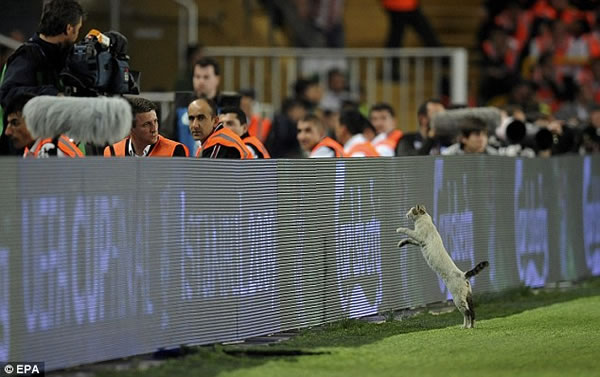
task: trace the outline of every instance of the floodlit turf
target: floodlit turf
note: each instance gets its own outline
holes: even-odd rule
[[[497,376],[559,376],[600,375],[600,297],[593,297],[557,304],[507,317],[481,321],[476,330],[465,330],[455,327],[397,335],[372,344],[356,347],[323,348],[318,350],[332,352],[326,355],[300,357],[289,361],[285,360],[271,361],[256,367],[232,371],[219,376],[396,376],[400,375],[415,376]]]
[[[535,294],[530,290],[522,288],[496,295],[477,297],[478,328],[470,330],[461,329],[462,317],[457,311],[441,315],[422,314],[404,320],[373,324],[355,320],[346,320],[309,330],[281,345],[252,347],[249,351],[259,352],[262,356],[252,356],[252,352],[241,354],[239,348],[218,346],[193,349],[194,353],[183,358],[170,360],[162,366],[144,371],[120,373],[116,376],[269,376],[462,376],[600,376],[600,280],[596,279],[577,288],[564,292],[554,291]],[[303,356],[281,356],[281,354],[295,354],[300,351],[311,353]],[[116,375],[112,372],[100,375]]]

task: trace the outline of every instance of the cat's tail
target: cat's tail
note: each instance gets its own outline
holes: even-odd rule
[[[472,269],[466,272],[465,273],[465,278],[470,278],[476,275],[482,271],[483,269],[489,265],[488,261],[483,261],[478,264]]]

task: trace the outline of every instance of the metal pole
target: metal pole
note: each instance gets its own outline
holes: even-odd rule
[[[188,13],[188,45],[194,45],[198,43],[198,26],[197,22],[198,18],[198,7],[195,1],[191,0],[173,0],[178,4],[186,9]]]
[[[115,31],[119,31],[120,29],[120,11],[121,1],[119,0],[111,0],[110,3],[110,25],[111,30]]]
[[[465,48],[461,48],[459,49],[454,49],[451,54],[451,75],[450,79],[451,85],[451,91],[450,95],[452,103],[459,104],[467,104],[467,79],[468,81],[467,52]]]
[[[370,57],[367,60],[366,76],[367,82],[367,89],[366,87],[367,95],[367,102],[369,107],[377,102],[376,83],[377,79],[376,74],[376,63],[375,58]]]
[[[184,21],[186,17],[186,12],[184,8],[179,8],[178,13],[178,38],[177,42],[178,64],[178,70],[183,71],[186,67],[188,63],[186,57],[186,50],[187,50],[185,34],[186,34],[186,25]]]

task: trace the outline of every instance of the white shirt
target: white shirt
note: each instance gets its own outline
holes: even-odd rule
[[[310,154],[309,158],[331,158],[335,157],[335,152],[330,148],[326,146],[322,146],[317,149],[312,151]]]
[[[360,144],[367,142],[367,140],[361,133],[354,135],[344,144],[344,152],[347,154],[355,145]],[[348,156],[349,157],[366,157],[365,153],[359,152],[354,152],[353,154]]]
[[[394,157],[395,155],[395,151],[387,144],[382,143],[388,138],[388,133],[383,132],[379,134],[371,141],[371,142],[381,157]]]
[[[128,155],[130,156],[141,157],[145,157],[149,154],[150,148],[153,146],[151,145],[147,145],[142,152],[142,154],[141,155],[137,155],[134,150],[133,148],[131,139],[129,139],[127,145],[128,143]]]

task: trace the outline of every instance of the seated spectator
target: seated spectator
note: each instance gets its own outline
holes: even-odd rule
[[[270,153],[272,158],[296,158],[302,156],[297,138],[297,122],[307,114],[307,110],[303,102],[296,99],[288,99],[283,102],[281,112],[275,115],[269,135],[265,144]]]
[[[371,107],[369,117],[377,133],[376,137],[371,141],[381,156],[390,157],[395,156],[397,146],[403,135],[402,131],[398,130],[394,110],[388,103],[380,103]]]
[[[504,8],[494,19],[494,24],[507,31],[508,34],[517,42],[518,50],[523,49],[526,43],[529,38],[530,26],[532,22],[532,17],[530,13],[521,8],[521,6],[517,0],[511,0],[506,3]]]
[[[554,43],[552,29],[553,31],[553,22],[550,20],[544,20],[538,24],[538,30],[534,37],[529,43],[529,56],[535,60],[545,54],[549,54],[552,58],[554,47]]]
[[[459,142],[450,146],[441,153],[445,155],[482,154],[496,155],[497,151],[488,145],[488,131],[485,122],[477,118],[471,117],[467,117],[460,126],[460,131]]]
[[[336,131],[336,138],[344,147],[344,154],[348,157],[378,157],[379,155],[377,151],[369,141],[364,137],[363,132],[368,122],[368,121],[358,110],[349,110],[343,112],[340,117],[340,122]]]
[[[543,110],[549,112],[549,107],[545,108],[539,103],[535,97],[535,85],[533,82],[526,80],[520,80],[511,87],[507,103],[509,105],[517,106],[523,110],[525,114],[532,113],[538,113]]]
[[[588,66],[584,67],[576,78],[577,83],[581,86],[588,84],[590,84],[593,92],[594,103],[600,103],[600,58],[595,58],[590,61]]]
[[[139,157],[187,157],[189,153],[186,147],[181,143],[165,138],[158,133],[159,127],[158,118],[156,113],[157,107],[153,102],[147,99],[139,97],[135,97],[128,100],[131,106],[133,118],[131,131],[128,137],[113,145],[107,146],[104,150],[104,157],[110,157],[114,156],[119,157],[132,156]]]
[[[491,32],[489,40],[484,41],[482,48],[484,57],[482,68],[482,82],[480,90],[480,95],[483,102],[486,102],[491,99],[498,96],[504,95],[509,92],[516,79],[519,50],[518,42],[508,35],[506,31],[499,27],[494,27]]]
[[[556,111],[560,105],[561,100],[565,94],[565,90],[563,76],[555,68],[553,61],[553,57],[551,53],[545,53],[538,58],[538,63],[535,67],[532,74],[532,80],[536,87],[535,95],[538,100],[550,107],[551,111]]]
[[[261,142],[255,137],[248,135],[248,127],[246,115],[241,109],[233,107],[225,107],[220,111],[219,119],[223,124],[224,126],[232,131],[240,137],[248,149],[251,153],[253,158],[264,159],[271,158],[267,150]]]
[[[300,145],[304,151],[308,154],[310,158],[321,158],[344,157],[343,147],[335,140],[327,136],[325,126],[321,120],[315,114],[309,114],[299,121],[297,125],[297,137]]]
[[[343,101],[353,99],[348,89],[345,75],[337,68],[333,68],[327,73],[328,81],[328,87],[323,96],[320,102],[320,106],[323,110],[327,110],[335,112],[341,111]]]
[[[555,118],[565,122],[573,127],[577,127],[581,123],[587,122],[589,118],[589,110],[594,104],[594,95],[592,85],[590,82],[581,86],[573,86],[570,92],[572,93],[570,96],[569,101],[565,102],[554,114]]]
[[[415,133],[408,133],[403,136],[398,143],[396,152],[396,156],[425,155],[439,155],[443,145],[442,141],[435,137],[435,133],[431,125],[431,120],[435,114],[445,111],[444,105],[438,99],[429,99],[419,106],[417,117],[419,130]]]
[[[310,114],[316,111],[322,97],[322,89],[319,82],[317,78],[308,79],[304,79],[300,78],[294,85],[294,92],[296,100],[302,101],[306,109]]]

